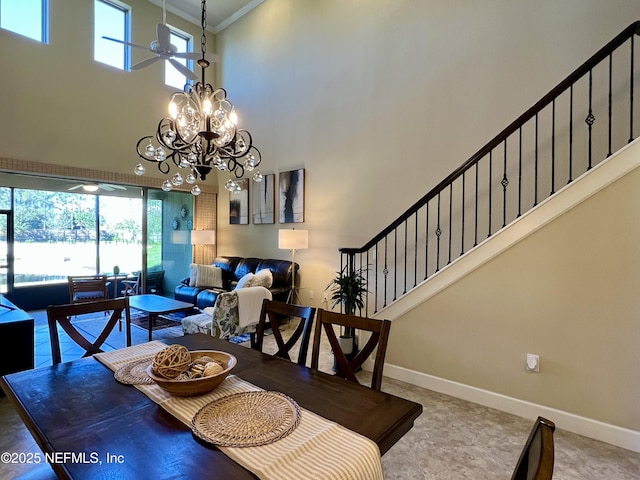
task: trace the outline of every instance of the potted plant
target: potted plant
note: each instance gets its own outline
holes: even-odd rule
[[[344,313],[352,315],[356,313],[356,310],[364,308],[365,297],[368,291],[365,278],[363,273],[368,269],[364,267],[357,269],[349,269],[346,265],[342,270],[336,273],[336,275],[327,286],[325,290],[330,292],[330,299],[332,302],[332,309],[341,304],[344,310]],[[355,341],[355,333],[352,328],[344,328],[341,333],[339,340],[342,349],[346,356],[358,348]]]

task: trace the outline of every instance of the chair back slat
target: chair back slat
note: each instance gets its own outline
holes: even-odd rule
[[[102,352],[102,346],[115,327],[124,315],[126,327],[126,345],[131,346],[131,331],[129,297],[122,297],[116,299],[48,306],[46,310],[49,328],[52,354],[52,363],[56,365],[62,362],[58,325],[78,345],[85,350],[83,357],[90,356]],[[97,337],[93,339],[86,337],[72,322],[73,317],[86,314],[107,312],[111,311],[111,315]],[[103,319],[96,319],[100,323]]]
[[[289,304],[277,301],[265,299],[263,302],[260,317],[256,331],[256,337],[254,342],[252,342],[252,347],[258,350],[262,351],[265,331],[269,326],[272,330],[273,334],[278,349],[274,356],[291,361],[290,352],[296,344],[299,344],[297,359],[298,365],[305,365],[315,312],[315,308]],[[280,329],[280,325],[279,321],[287,317],[292,318],[298,318],[299,322],[293,332],[285,342]]]
[[[106,299],[109,297],[108,292],[108,286],[107,277],[104,275],[95,275],[91,276],[67,276],[68,282],[70,303],[83,302],[100,299]]]
[[[542,417],[538,417],[525,444],[512,476],[512,480],[551,480],[553,475],[554,459],[554,440],[553,435],[555,428],[555,424],[551,421]]]
[[[317,314],[315,331],[313,343],[311,368],[318,369],[320,351],[321,337],[323,329],[327,337],[335,358],[335,366],[336,374],[348,380],[359,383],[355,374],[377,347],[371,383],[371,389],[380,390],[381,386],[384,362],[391,324],[390,320],[379,320],[363,317],[338,313],[320,309]],[[334,330],[334,325],[369,332],[371,334],[364,346],[350,359],[343,353]]]

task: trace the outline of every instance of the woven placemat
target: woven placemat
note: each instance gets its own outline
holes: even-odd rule
[[[205,441],[219,446],[234,447],[245,447],[265,445],[276,441],[286,436],[294,430],[300,421],[300,408],[294,400],[282,393],[269,391],[252,391],[230,395],[214,401],[201,408],[195,415],[192,421],[192,431],[199,438]]]
[[[131,362],[119,368],[114,372],[114,376],[117,381],[121,383],[130,385],[147,384],[154,384],[154,381],[148,376],[146,371],[147,367],[153,363],[154,355],[153,355]]]

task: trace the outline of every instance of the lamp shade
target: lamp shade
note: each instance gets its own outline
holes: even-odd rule
[[[191,233],[191,245],[211,245],[215,244],[215,230],[192,230]]]
[[[278,245],[279,249],[291,249],[293,250],[308,249],[308,230],[281,229],[279,230]]]

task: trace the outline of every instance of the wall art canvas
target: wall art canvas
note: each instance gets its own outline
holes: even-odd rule
[[[299,223],[304,222],[304,201],[305,179],[305,169],[299,169],[280,173],[279,176],[279,219],[280,223]]]
[[[236,183],[240,186],[240,190],[236,192],[230,192],[229,197],[229,220],[230,224],[239,224],[243,225],[249,223],[249,181],[246,177],[242,179],[237,179]]]
[[[253,182],[252,188],[253,192],[252,196],[253,202],[252,215],[254,224],[271,224],[275,223],[275,174],[264,174],[262,182]]]

